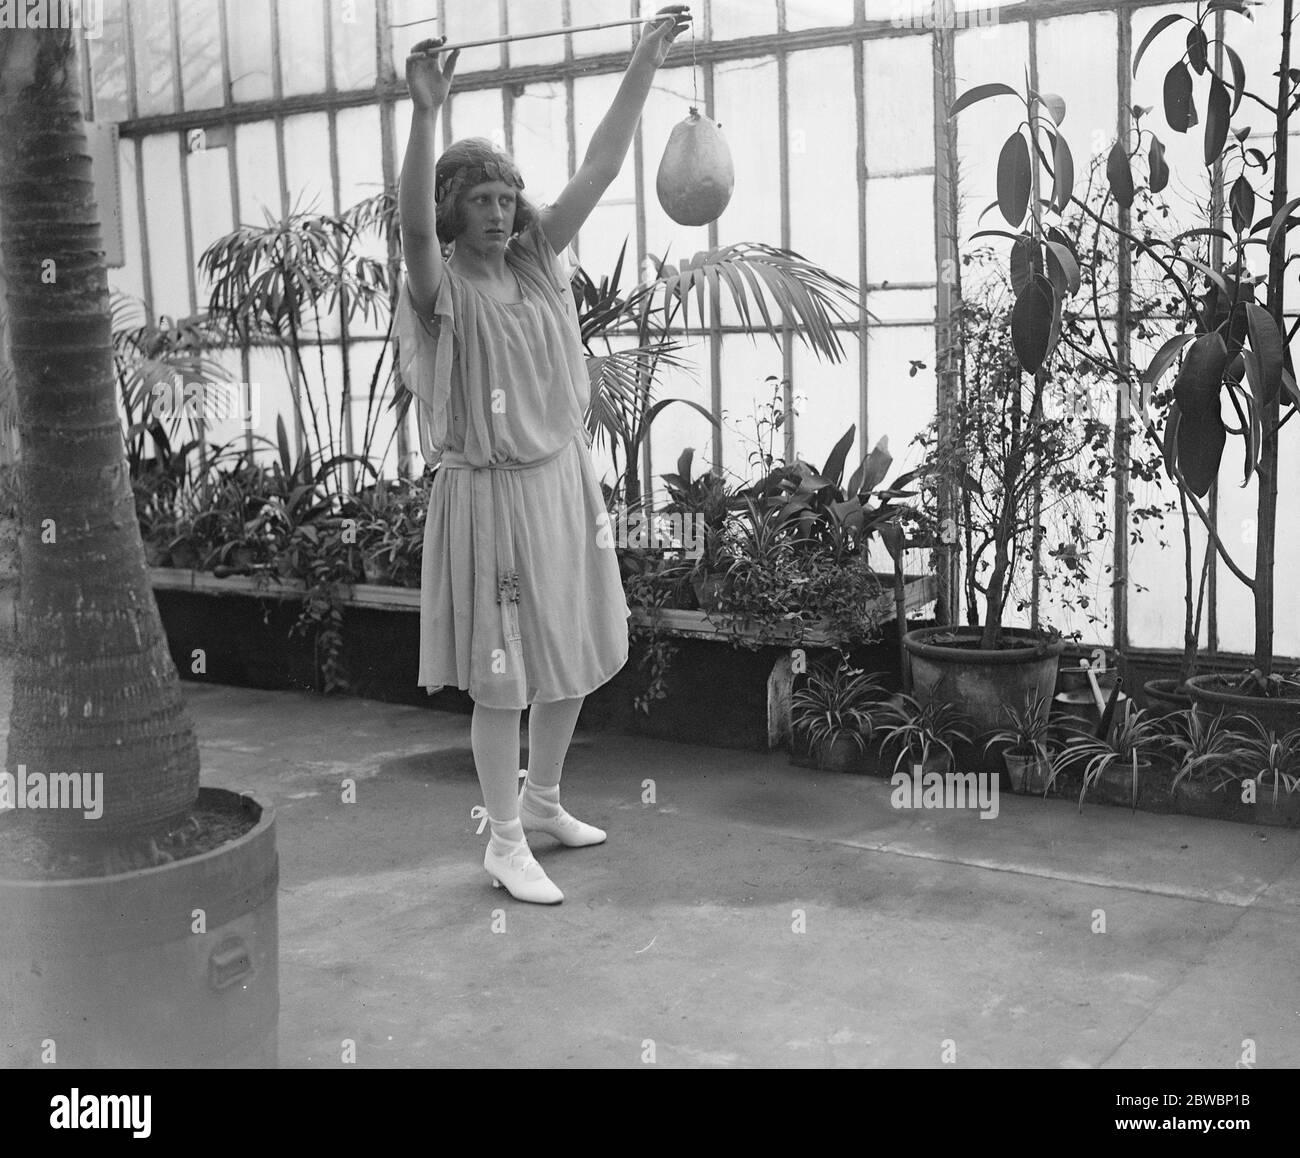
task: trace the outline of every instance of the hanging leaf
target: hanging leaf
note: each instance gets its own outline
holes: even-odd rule
[[[1038,94],[1038,99],[1047,109],[1057,126],[1061,125],[1066,115],[1066,104],[1062,97],[1053,93]]]
[[[1159,34],[1174,23],[1188,18],[1182,15],[1170,14],[1160,18],[1148,32],[1141,42],[1134,56],[1132,71],[1135,77],[1143,56],[1151,44]]]
[[[1109,154],[1107,166],[1107,174],[1111,191],[1117,202],[1126,209],[1131,207],[1134,195],[1134,184],[1128,156],[1120,141],[1116,141]]]
[[[1165,145],[1153,134],[1149,152],[1149,185],[1151,193],[1159,193],[1167,186],[1170,175],[1170,170],[1165,158]]]
[[[1228,357],[1227,348],[1222,336],[1216,331],[1198,337],[1188,351],[1174,386],[1174,396],[1185,416],[1200,416],[1211,412],[1218,413],[1220,389]]]
[[[997,180],[998,203],[1004,218],[1013,226],[1019,226],[1025,218],[1031,193],[1032,177],[1028,144],[1018,129],[1004,144],[999,158]]]
[[[1013,246],[1010,257],[1010,278],[1014,294],[1019,295],[1031,279],[1034,274],[1043,272],[1041,251],[1030,234],[1021,233]]]
[[[1029,283],[1017,297],[1012,313],[1011,326],[1013,346],[1023,369],[1030,373],[1037,373],[1044,361],[1049,348],[1054,312],[1054,296],[1050,281],[1041,275],[1035,274]]]
[[[1231,11],[1245,16],[1249,19],[1253,19],[1252,15],[1249,10],[1249,4],[1259,0],[1208,0],[1206,7],[1207,14],[1217,10]]]
[[[1247,302],[1244,306],[1247,319],[1250,345],[1258,364],[1261,408],[1264,403],[1269,403],[1276,397],[1281,385],[1283,369],[1283,341],[1274,319],[1267,310],[1256,304]]]
[[[953,117],[965,109],[978,102],[996,95],[1009,95],[1019,97],[1019,93],[1014,88],[1002,83],[991,83],[977,86],[963,94],[954,101],[949,111],[949,118]]]
[[[1223,46],[1233,74],[1232,99],[1230,114],[1235,116],[1241,103],[1245,90],[1246,76],[1245,67],[1239,54],[1229,45],[1225,42]]]
[[[1300,205],[1300,196],[1286,203],[1273,217],[1266,243],[1266,248],[1270,253],[1280,237],[1296,222],[1290,216]]]
[[[1234,228],[1239,234],[1247,231],[1251,223],[1255,206],[1255,194],[1249,181],[1242,175],[1234,182],[1229,195],[1229,205],[1231,218]]]
[[[1208,38],[1203,28],[1198,24],[1194,24],[1187,34],[1187,56],[1193,70],[1199,75],[1203,75],[1208,65]]]
[[[1179,428],[1181,424],[1181,411],[1176,401],[1171,404],[1167,418],[1164,437],[1162,441],[1162,454],[1166,470],[1170,478],[1177,481],[1177,437]]]
[[[1251,388],[1251,395],[1243,395],[1241,402],[1246,408],[1243,424],[1244,459],[1243,476],[1243,487],[1248,484],[1258,465],[1259,450],[1262,442],[1261,402],[1261,373],[1257,359],[1252,351],[1246,350],[1242,359]]]
[[[1290,396],[1290,404],[1300,410],[1300,389],[1290,371],[1284,369],[1282,376],[1282,382],[1286,391]]]
[[[1075,172],[1073,156],[1063,134],[1058,133],[1055,140],[1053,164],[1054,172],[1053,195],[1051,201],[1052,208],[1058,213],[1063,213],[1071,198],[1075,181]]]
[[[1048,241],[1047,245],[1049,257],[1049,269],[1053,266],[1058,267],[1064,276],[1067,289],[1070,295],[1078,293],[1081,283],[1081,278],[1078,263],[1071,249],[1067,246],[1055,241]]]
[[[1177,433],[1178,464],[1190,490],[1199,498],[1204,498],[1217,477],[1226,441],[1226,430],[1217,407],[1210,412],[1194,415],[1183,413],[1180,417]]]
[[[1211,81],[1207,110],[1205,133],[1204,160],[1207,167],[1212,166],[1222,153],[1229,131],[1231,98],[1226,87],[1218,77],[1214,76]]]
[[[1179,133],[1184,133],[1197,122],[1192,96],[1193,85],[1191,75],[1182,61],[1171,67],[1165,78],[1163,91],[1165,115],[1170,128]]]

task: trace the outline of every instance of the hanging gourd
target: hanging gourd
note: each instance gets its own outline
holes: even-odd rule
[[[673,128],[659,166],[656,185],[659,201],[670,218],[682,226],[701,226],[715,221],[728,206],[734,187],[734,169],[730,152],[717,124],[691,107],[687,118]]]

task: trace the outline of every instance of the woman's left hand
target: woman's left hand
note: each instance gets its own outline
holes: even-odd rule
[[[643,27],[637,51],[652,54],[656,68],[663,64],[676,37],[691,26],[692,17],[687,4],[673,4],[661,8]]]

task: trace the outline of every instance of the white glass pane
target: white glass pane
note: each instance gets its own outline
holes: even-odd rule
[[[1221,537],[1229,552],[1247,574],[1255,573],[1255,549],[1258,485],[1255,476],[1246,488],[1241,488],[1243,459],[1240,439],[1229,438],[1219,475],[1219,498],[1218,525]],[[1254,610],[1252,594],[1224,567],[1220,568],[1218,622],[1219,648],[1224,651],[1252,653],[1254,649]]]
[[[506,33],[501,24],[499,6],[494,3],[485,3],[481,0],[446,0],[447,25],[445,31],[449,45],[499,37]],[[498,44],[462,51],[457,64],[457,72],[464,74],[477,71],[497,69],[504,66],[504,47]],[[426,36],[437,35],[429,31]]]
[[[575,157],[579,165],[583,162],[593,134],[611,105],[621,83],[621,75],[605,75],[574,78]],[[635,188],[634,151],[630,148],[628,156],[619,174],[606,191],[602,203],[635,201]],[[650,101],[655,101],[658,97],[652,92]]]
[[[1013,96],[1001,96],[982,101],[957,115],[958,160],[961,175],[959,237],[964,238],[981,227],[1006,227],[1001,215],[994,210],[979,225],[976,220],[988,204],[997,198],[996,169],[1001,147],[1023,118],[1023,105]],[[993,82],[1005,82],[1020,91],[1027,66],[1027,26],[1023,23],[1004,25],[996,36],[986,36],[981,30],[967,30],[956,33],[956,91],[959,96],[975,86]],[[1078,167],[1082,171],[1086,165],[1081,158]]]
[[[441,35],[436,4],[431,5],[425,0],[390,0],[390,26],[392,30],[392,56],[397,77],[403,78],[405,74],[405,59],[413,45],[425,39],[435,38]]]
[[[384,475],[395,476],[398,464],[394,419],[395,411],[387,408],[392,396],[392,385],[389,380],[392,364],[393,344],[374,341],[356,341],[349,349],[349,364],[351,375],[353,436],[354,453],[369,454],[374,465]],[[369,402],[372,380],[375,380],[375,398]]]
[[[624,27],[588,32],[572,37],[574,57],[583,57],[630,50],[638,33],[636,26]],[[569,27],[577,27],[632,18],[633,14],[631,0],[570,0],[571,17]],[[701,16],[697,5],[696,20],[700,20]]]
[[[310,113],[286,118],[284,122],[284,139],[286,178],[291,211],[328,213],[334,211],[330,168],[328,119],[326,113]]]
[[[339,188],[340,207],[345,209],[384,191],[379,109],[375,106],[340,109],[335,120],[338,148]]]
[[[203,437],[206,444],[219,447],[232,446],[237,450],[245,447],[245,432],[249,425],[244,419],[256,413],[255,408],[251,413],[245,409],[249,398],[242,379],[241,359],[238,350],[222,350],[209,353],[208,357],[223,366],[230,378],[229,382],[214,383],[211,398],[204,407]],[[251,399],[254,407],[260,406],[260,399]]]
[[[513,154],[526,183],[526,196],[536,206],[553,203],[569,181],[566,98],[565,87],[561,82],[526,85],[513,102]]]
[[[916,289],[911,290],[873,291],[868,294],[867,308],[879,321],[892,322],[928,320],[933,322],[935,315],[936,294],[934,289]]]
[[[1066,103],[1066,115],[1060,129],[1076,158],[1076,175],[1082,171],[1095,140],[1105,139],[1108,149],[1115,136],[1118,95],[1115,64],[1117,51],[1116,16],[1112,13],[1073,16],[1039,23],[1037,35],[1039,91],[1058,94]]]
[[[1175,510],[1158,523],[1147,523],[1142,530],[1143,541],[1129,548],[1128,631],[1130,645],[1140,648],[1169,648],[1181,650],[1184,636],[1185,593],[1183,535],[1180,514]],[[1176,489],[1164,478],[1155,483],[1135,482],[1133,487],[1135,507],[1157,506],[1176,498]],[[1191,524],[1193,547],[1193,572],[1198,582],[1207,536],[1193,510]],[[1200,641],[1206,642],[1207,625],[1203,618]]]
[[[263,225],[267,211],[278,220],[281,210],[281,201],[277,147],[274,125],[270,122],[254,122],[235,126],[235,140],[239,193],[239,220],[241,224],[258,226]]]
[[[778,346],[766,337],[727,336],[722,339],[721,366],[721,389],[723,437],[723,464],[727,478],[734,484],[756,481],[765,471],[759,457],[770,454],[779,462],[785,459],[783,429],[773,435],[763,422],[770,414],[774,395],[780,405],[781,392],[779,384],[783,371],[782,355]]]
[[[242,102],[269,99],[273,94],[271,7],[263,0],[227,0],[227,39],[230,61],[232,100]]]
[[[854,5],[852,0],[786,0],[786,28],[790,31],[812,28],[841,26],[851,24],[854,19]]]
[[[715,116],[731,154],[735,173],[735,185],[731,201],[718,221],[718,236],[720,245],[745,241],[779,245],[781,240],[781,210],[779,192],[780,153],[777,66],[773,58],[720,63],[715,70]],[[738,324],[740,319],[729,306],[724,308],[723,319],[726,324]]]
[[[508,35],[555,30],[564,27],[562,0],[530,0],[525,4],[507,5]],[[507,46],[509,67],[514,67],[552,63],[565,59],[565,36],[550,36],[534,39],[517,41]],[[584,50],[580,43],[579,50]]]
[[[283,95],[290,95],[323,92],[326,86],[325,68],[324,11],[321,0],[280,0],[279,6],[280,58]]]
[[[793,357],[793,387],[801,405],[795,423],[797,456],[818,468],[823,466],[832,449],[851,426],[859,426],[859,368],[860,346],[855,336],[842,335],[846,358],[837,364],[821,360],[800,343],[795,342]],[[862,432],[858,428],[842,481],[846,481],[869,447],[864,447]]]
[[[270,441],[269,449],[264,443],[255,441],[255,452],[261,461],[269,461],[275,457],[276,431],[276,416],[282,417],[292,447],[296,446],[293,396],[284,358],[276,347],[256,346],[249,350],[249,382],[258,402],[255,412],[254,435]]]
[[[139,0],[131,6],[138,111],[140,116],[175,112],[175,82],[172,56],[171,9],[169,0]]]
[[[191,227],[196,263],[207,247],[219,238],[230,233],[233,228],[227,149],[221,148],[194,151],[186,154],[190,202]],[[201,270],[196,269],[196,288],[200,309],[207,302],[211,287]]]
[[[584,224],[574,243],[579,262],[591,278],[598,284],[603,277],[612,277],[621,251],[625,256],[619,283],[625,292],[637,282],[638,264],[636,256],[636,221],[634,205],[601,204],[595,208]]]
[[[380,194],[383,190],[379,110],[372,105],[359,108],[340,110],[336,119],[339,165],[339,197],[341,210],[348,210],[362,201]],[[366,232],[359,240],[353,255],[369,257],[382,263],[387,261],[387,247],[381,231],[375,229]],[[359,313],[352,318],[351,331],[354,335],[382,334],[387,326],[386,313],[368,320]]]
[[[1294,580],[1300,572],[1300,521],[1288,513],[1288,499],[1300,493],[1300,431],[1294,419],[1282,430],[1280,438],[1279,498],[1279,526],[1274,555],[1276,564],[1274,656],[1300,657],[1300,584]]]
[[[933,220],[933,178],[929,176],[873,179],[867,183],[867,280],[874,284],[885,282],[933,282],[935,278],[935,258]]]
[[[148,136],[142,140],[147,231],[150,254],[154,315],[184,316],[190,314],[189,279],[184,240],[185,235],[180,176],[180,158],[177,135],[168,133]]]
[[[752,36],[772,34],[777,33],[777,0],[711,0],[712,38],[720,41]],[[696,30],[696,37],[702,37],[704,33],[702,25],[702,6],[695,10],[696,20],[702,26]],[[689,33],[679,43],[689,48]]]
[[[495,89],[460,92],[453,91],[450,100],[451,142],[470,137],[485,137],[504,150],[505,140],[501,92]]]
[[[1209,173],[1204,164],[1204,127],[1209,77],[1193,78],[1193,97],[1200,121],[1185,134],[1171,130],[1164,116],[1163,86],[1166,73],[1186,52],[1186,24],[1180,28],[1171,28],[1162,33],[1144,55],[1132,88],[1133,103],[1153,110],[1142,119],[1142,126],[1156,134],[1165,146],[1165,158],[1171,170],[1170,184],[1161,196],[1168,204],[1174,219],[1187,227],[1206,224],[1195,207],[1208,199]],[[1171,5],[1146,10],[1133,14],[1133,42],[1136,47],[1159,17],[1170,12],[1187,13],[1184,5]],[[1116,133],[1112,127],[1102,140],[1099,134],[1093,151],[1099,153],[1110,148]],[[1239,114],[1239,123],[1254,117],[1243,108]],[[1138,161],[1139,181],[1145,178],[1145,163]],[[1076,161],[1076,171],[1084,167]]]
[[[185,109],[201,109],[219,106],[224,103],[220,37],[220,19],[218,6],[210,0],[179,0],[180,54]]]
[[[882,436],[888,436],[896,473],[918,466],[921,457],[918,448],[911,445],[912,440],[934,416],[936,403],[935,352],[934,330],[928,326],[872,328],[867,346],[868,368],[868,443],[873,446]],[[910,378],[909,369],[912,360],[923,361],[930,369]]]
[[[867,170],[873,175],[934,166],[933,79],[932,45],[929,36],[867,41],[864,46],[866,145]]]
[[[346,445],[340,424],[342,389],[341,351],[337,347],[327,346],[324,351],[324,373],[322,374],[321,360],[316,349],[305,352],[303,360],[307,384],[316,413],[313,420],[306,391],[302,399],[304,424],[310,432],[309,444],[315,452],[323,449],[327,455],[346,452]]]
[[[669,218],[660,203],[656,190],[657,174],[672,128],[687,118],[692,99],[691,70],[678,68],[659,72],[642,117],[646,203],[647,251],[661,258],[667,253],[669,261],[675,264],[708,248],[708,226],[690,227],[677,224]]]
[[[119,122],[128,118],[125,46],[125,15],[120,7],[103,13],[102,36],[86,41],[89,48],[93,82],[95,119],[99,121]]]
[[[108,270],[111,284],[120,290],[142,300],[144,296],[142,252],[137,194],[136,165],[136,141],[121,139],[118,146],[121,181],[123,244],[125,263],[122,268]]]
[[[680,453],[689,445],[695,448],[694,464],[699,464],[711,454],[712,428],[708,421],[693,408],[682,403],[675,403],[664,408],[656,417],[651,428],[652,480],[643,480],[643,491],[653,487],[659,506],[669,501],[661,475],[675,470]],[[683,358],[692,364],[681,370],[664,369],[659,376],[654,395],[655,401],[672,398],[687,399],[710,411],[709,358],[707,342],[694,342]],[[693,474],[697,476],[704,468],[693,465]]]
[[[836,47],[792,54],[789,60],[790,128],[790,200],[791,248],[850,282],[858,281],[858,196],[855,106],[853,96],[853,60],[850,48]]]
[[[343,91],[368,88],[374,85],[376,76],[375,53],[375,0],[331,0],[330,12],[333,46],[332,51],[335,89]]]

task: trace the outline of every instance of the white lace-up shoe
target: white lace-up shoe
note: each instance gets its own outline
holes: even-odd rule
[[[547,876],[532,854],[526,841],[520,841],[503,855],[494,854],[490,844],[485,854],[484,868],[492,876],[494,887],[505,887],[513,897],[522,901],[543,904],[556,904],[563,901],[563,893]]]

